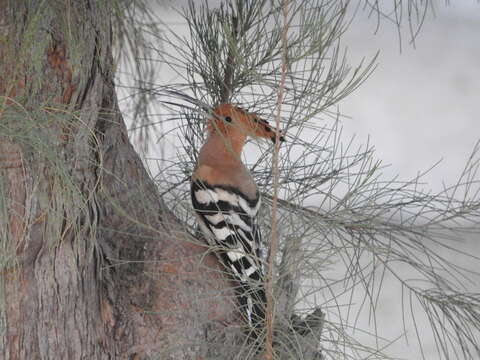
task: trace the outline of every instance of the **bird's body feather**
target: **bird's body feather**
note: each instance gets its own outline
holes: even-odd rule
[[[265,296],[262,284],[262,269],[260,255],[260,233],[256,222],[256,218],[261,202],[258,192],[253,199],[247,197],[235,188],[223,185],[213,185],[197,180],[192,182],[191,189],[191,195],[193,206],[196,211],[198,222],[210,246],[215,249],[221,260],[239,283],[239,303],[245,310],[249,323],[254,326],[254,320],[261,320],[264,316],[264,304]]]
[[[221,104],[214,112],[214,117],[209,119],[208,128],[209,134],[206,142],[201,148],[191,182],[191,196],[193,207],[196,213],[199,225],[207,241],[238,284],[238,299],[242,310],[251,326],[257,330],[264,324],[266,299],[263,283],[263,275],[260,248],[260,233],[257,223],[257,217],[261,202],[256,185],[248,170],[242,162],[240,157],[242,149],[248,136],[269,138],[274,141],[277,139],[276,132],[272,130],[266,121],[237,107],[227,104]],[[283,136],[277,138],[283,141]]]

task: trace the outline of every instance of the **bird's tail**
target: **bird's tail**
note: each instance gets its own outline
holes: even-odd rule
[[[239,302],[241,307],[241,311],[246,320],[249,325],[248,334],[249,337],[255,340],[261,336],[265,328],[266,298],[265,290],[263,284],[254,283],[248,282],[250,283],[241,282],[237,289]]]

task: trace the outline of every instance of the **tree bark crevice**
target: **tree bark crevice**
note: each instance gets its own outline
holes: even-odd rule
[[[131,143],[116,100],[112,54],[111,3],[86,0],[70,2],[59,1],[37,2],[23,0],[5,2],[0,18],[7,41],[0,41],[0,123],[0,195],[5,200],[0,204],[1,244],[6,253],[1,256],[0,333],[0,357],[5,360],[28,359],[146,359],[158,357],[162,359],[222,359],[242,356],[245,351],[243,332],[235,300],[234,286],[215,257],[197,240],[192,238],[182,223],[169,212]]]

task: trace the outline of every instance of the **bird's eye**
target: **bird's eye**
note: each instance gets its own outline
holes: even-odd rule
[[[232,123],[232,118],[228,116],[226,116],[225,119],[225,121],[230,123],[231,121]]]

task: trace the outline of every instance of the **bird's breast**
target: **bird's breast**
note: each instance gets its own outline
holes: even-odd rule
[[[246,168],[240,168],[234,169],[218,167],[213,168],[213,167],[206,165],[199,165],[192,176],[192,180],[199,180],[213,187],[218,186],[228,187],[232,189],[235,189],[244,196],[247,200],[252,201],[258,200],[258,193],[256,185],[251,176]]]

